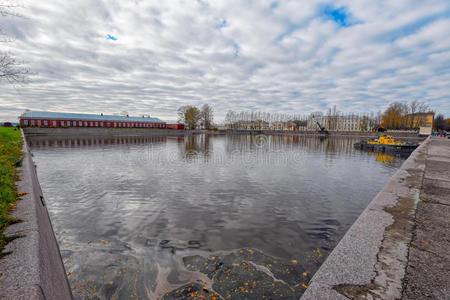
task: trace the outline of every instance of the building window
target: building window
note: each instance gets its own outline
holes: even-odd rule
[[[24,125],[27,126],[28,124],[28,120],[24,120]]]
[[[100,122],[100,126],[103,127],[103,122]]]
[[[67,121],[67,126],[71,126],[71,122],[69,121]]]
[[[95,122],[95,127],[98,127],[98,122]]]
[[[53,121],[53,126],[56,126],[56,121]]]
[[[61,121],[61,126],[65,126],[65,122],[63,121]]]
[[[34,126],[35,125],[35,121],[33,120],[31,120],[31,126]]]
[[[48,126],[48,121],[45,120],[44,122],[44,126]],[[33,123],[34,123],[34,122],[33,121]]]
[[[87,127],[88,126],[88,122],[84,122],[84,126]]]
[[[90,122],[90,127],[93,127],[93,122]]]

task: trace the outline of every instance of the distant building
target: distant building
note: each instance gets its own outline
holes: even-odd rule
[[[278,121],[276,122],[272,122],[270,128],[271,130],[282,131],[297,131],[297,125],[292,121],[282,122]]]
[[[227,125],[227,129],[238,130],[266,130],[270,129],[269,122],[264,121],[260,120],[257,120],[253,121],[239,121],[234,123],[228,124]]]
[[[145,117],[136,117],[112,115],[94,114],[63,113],[57,112],[31,111],[27,111],[19,117],[20,121],[20,126],[25,127],[49,127],[53,128],[70,127],[92,127],[115,128],[167,128],[166,123],[157,118]],[[179,129],[172,126],[170,126],[170,129]]]
[[[432,128],[433,126],[434,116],[434,112],[428,112],[426,113],[422,113],[410,114],[406,115],[406,125],[408,129],[417,129],[421,127],[428,127]]]
[[[174,121],[166,121],[166,128],[169,129],[184,130],[185,128],[185,124]]]
[[[318,123],[328,131],[369,131],[370,129],[369,119],[365,116],[361,117],[356,115],[344,116],[336,115],[338,116],[324,116],[313,118],[311,117],[307,122],[307,127],[306,125],[308,131],[315,131],[320,130]]]

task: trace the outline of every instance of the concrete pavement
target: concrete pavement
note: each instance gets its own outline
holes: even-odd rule
[[[427,149],[425,172],[418,205],[416,210],[415,227],[413,233],[413,238],[410,246],[408,260],[404,282],[403,299],[450,299],[450,139],[438,138],[432,138]]]

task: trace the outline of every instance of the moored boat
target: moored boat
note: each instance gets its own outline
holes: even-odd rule
[[[414,151],[418,146],[418,144],[409,142],[405,142],[395,141],[392,136],[382,136],[376,139],[370,139],[367,141],[363,141],[355,143],[354,146],[355,148],[363,150],[371,150],[383,152],[402,152],[402,153]]]

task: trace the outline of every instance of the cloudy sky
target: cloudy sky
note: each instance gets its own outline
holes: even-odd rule
[[[314,111],[323,111],[334,105],[342,112],[380,111],[391,101],[417,100],[426,101],[438,112],[450,117],[450,0],[342,1],[321,1],[183,0],[158,1],[122,0],[24,0],[20,12],[24,18],[0,17],[0,27],[16,39],[13,43],[0,43],[1,51],[9,51],[28,63],[34,74],[26,85],[14,86],[0,81],[0,119],[14,121],[24,109],[77,112],[112,113],[127,111],[132,115],[149,114],[166,119],[175,119],[177,107],[187,104],[200,105],[207,103],[214,107],[219,122],[228,110],[253,110],[304,114]]]

